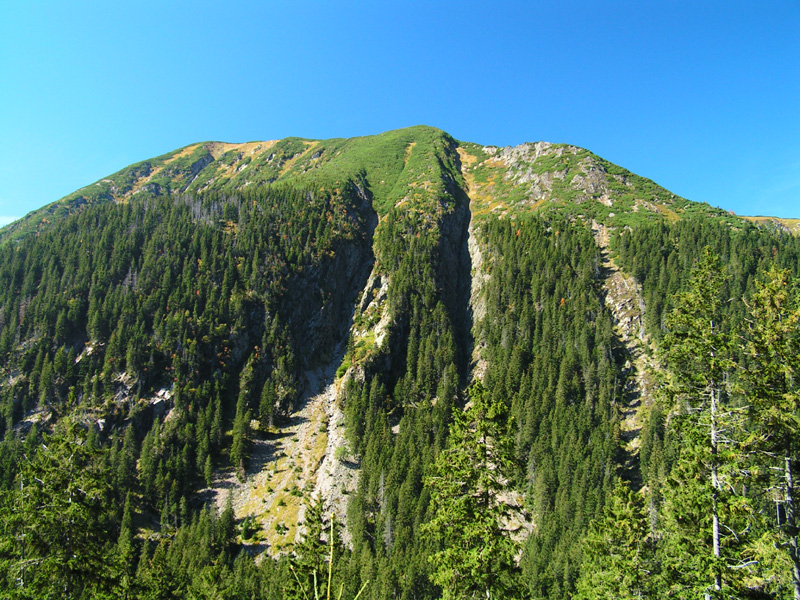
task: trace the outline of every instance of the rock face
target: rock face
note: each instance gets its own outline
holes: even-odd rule
[[[358,482],[358,465],[348,454],[348,445],[345,435],[344,415],[341,404],[340,387],[336,382],[331,382],[322,393],[320,401],[324,406],[327,418],[327,443],[324,455],[317,471],[314,493],[323,500],[326,511],[335,516],[343,532],[343,542],[350,544],[350,537],[346,525],[346,514],[349,495],[356,490]]]
[[[489,278],[484,261],[480,243],[476,234],[475,228],[471,222],[468,231],[468,248],[471,266],[470,281],[469,309],[473,326],[473,345],[470,359],[471,367],[474,377],[482,379],[488,364],[482,355],[485,348],[485,340],[478,338],[474,338],[474,328],[486,315],[486,304],[483,295],[483,290]]]
[[[583,149],[567,145],[555,145],[544,142],[533,144],[524,144],[511,148],[505,148],[498,154],[508,167],[506,178],[515,185],[529,186],[529,201],[534,202],[548,199],[558,191],[558,184],[567,185],[576,193],[575,201],[579,203],[593,198],[610,207],[614,204],[615,189],[618,185],[629,186],[626,175],[610,174],[605,162]]]
[[[341,380],[335,378],[336,366],[342,362],[342,346],[328,363],[305,373],[306,387],[296,410],[288,422],[254,442],[243,482],[239,481],[231,470],[219,472],[212,487],[205,491],[204,496],[222,510],[230,497],[237,520],[249,518],[260,528],[259,542],[249,543],[252,550],[274,556],[289,552],[293,544],[301,538],[304,532],[302,525],[305,513],[304,501],[320,496],[327,512],[335,514],[339,523],[345,523],[348,494],[354,492],[357,484],[357,465],[349,461],[339,448],[346,449],[343,418],[339,394]]]
[[[289,295],[298,301],[293,303],[291,321],[295,326],[294,330],[299,343],[305,350],[302,359],[306,367],[312,366],[316,361],[323,360],[348,332],[352,322],[357,297],[366,283],[374,261],[372,238],[378,217],[365,201],[362,216],[365,224],[363,238],[346,245],[337,252],[331,264],[324,271],[316,270],[302,275],[292,282]],[[319,297],[319,290],[323,290],[324,298]]]
[[[473,345],[472,341],[473,311],[470,304],[473,264],[469,249],[470,229],[472,215],[469,205],[469,198],[462,189],[452,186],[452,193],[456,200],[454,210],[443,218],[440,224],[441,281],[445,282],[444,298],[451,320],[455,327],[456,343],[462,355],[458,358],[463,370],[469,360]]]
[[[642,428],[644,411],[652,404],[655,381],[654,376],[657,369],[649,338],[644,331],[645,308],[641,287],[632,276],[621,271],[609,253],[609,228],[594,221],[592,227],[600,258],[598,267],[601,271],[606,305],[610,309],[615,322],[617,337],[627,357],[624,373],[626,381],[621,409],[620,435],[625,455],[625,475],[635,488],[641,485],[638,456],[641,441],[639,435]]]

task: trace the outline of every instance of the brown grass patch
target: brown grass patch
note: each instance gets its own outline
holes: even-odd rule
[[[412,151],[414,146],[416,145],[416,142],[411,142],[406,148],[406,150],[404,160],[404,168],[406,167]]]
[[[469,167],[473,165],[477,162],[477,157],[469,153],[464,149],[462,147],[458,147],[457,149],[462,165]]]
[[[790,231],[794,235],[800,235],[800,218],[783,218],[764,216],[743,216],[743,218],[759,225],[769,223],[781,225]]]
[[[288,173],[295,164],[303,158],[307,156],[314,148],[320,145],[320,141],[302,141],[306,146],[306,150],[298,154],[286,162],[281,169],[278,177],[281,177]]]

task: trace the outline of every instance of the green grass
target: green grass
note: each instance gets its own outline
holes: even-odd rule
[[[452,185],[465,186],[455,150],[457,146],[476,160],[463,165],[478,191],[473,208],[477,217],[499,213],[511,216],[525,210],[552,211],[598,219],[618,227],[660,219],[674,220],[682,216],[702,215],[724,220],[734,226],[742,226],[739,218],[704,204],[696,204],[675,196],[651,180],[634,174],[585,150],[562,144],[551,145],[546,153],[507,168],[481,145],[469,142],[457,143],[446,133],[433,127],[416,126],[375,135],[347,139],[311,140],[294,137],[284,139],[244,156],[241,148],[232,148],[213,161],[208,143],[194,144],[148,160],[138,162],[34,212],[26,218],[2,230],[0,241],[14,240],[47,228],[52,223],[90,205],[124,198],[138,190],[147,179],[164,193],[208,191],[223,192],[280,182],[292,185],[319,187],[333,192],[355,183],[370,193],[373,205],[381,218],[402,202],[407,214],[415,214],[423,226],[433,226],[441,214],[452,209]],[[603,183],[615,203],[611,209],[572,185],[589,162],[606,171]],[[538,175],[554,174],[551,193],[541,202],[531,197],[530,184],[520,184],[517,174],[529,171]]]
[[[326,140],[319,142],[313,152],[322,152],[319,158],[313,160],[311,151],[286,174],[285,180],[310,181],[330,186],[340,185],[349,180],[358,179],[369,189],[373,197],[373,203],[379,214],[385,214],[398,202],[407,197],[416,203],[435,197],[445,192],[439,178],[443,170],[447,170],[453,178],[457,174],[454,164],[447,160],[447,151],[453,139],[440,130],[428,127],[419,126],[366,137]],[[431,183],[428,189],[422,189],[425,183]]]

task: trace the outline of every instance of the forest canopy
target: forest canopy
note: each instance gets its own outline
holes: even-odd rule
[[[409,185],[420,198],[358,176],[308,183],[264,183],[237,190],[145,195],[85,207],[28,236],[0,244],[0,595],[16,598],[305,598],[314,593],[366,598],[799,598],[800,586],[797,529],[797,439],[799,423],[800,240],[781,232],[698,213],[675,221],[631,218],[601,245],[596,222],[570,204],[535,213],[473,214],[455,141],[437,138],[433,163],[412,155],[399,142],[391,148],[412,167],[441,176],[432,188],[378,161],[370,167]],[[357,486],[345,492],[346,520],[312,487],[292,491],[303,505],[296,539],[278,549],[255,513],[245,517],[231,497],[218,509],[207,494],[225,476],[232,487],[248,481],[253,448],[272,447],[308,397],[310,371],[330,365],[336,405],[345,426],[338,464],[357,473]],[[606,285],[613,267],[629,275],[642,326],[638,340],[626,339]],[[309,146],[297,139],[284,158],[290,161]]]

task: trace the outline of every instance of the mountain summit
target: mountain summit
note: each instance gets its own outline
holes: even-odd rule
[[[32,213],[2,231],[3,239],[16,238],[47,227],[53,220],[107,201],[124,202],[139,196],[237,192],[254,187],[272,184],[337,186],[347,179],[359,180],[371,196],[379,213],[404,200],[412,205],[444,186],[456,185],[469,195],[477,214],[514,214],[520,212],[562,210],[606,223],[623,225],[633,220],[676,219],[687,213],[699,213],[727,218],[726,212],[680,198],[658,185],[575,146],[543,142],[527,143],[512,147],[483,146],[454,140],[449,134],[431,127],[417,126],[370,136],[346,139],[315,140],[298,138],[244,143],[205,142],[193,144],[158,157],[133,164]]]

